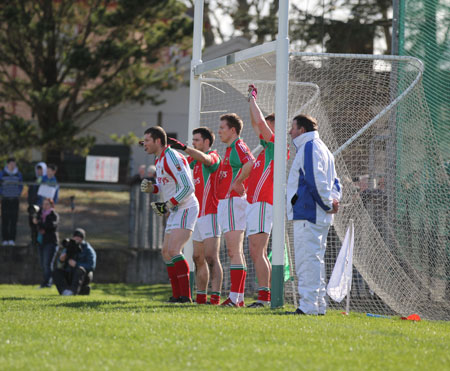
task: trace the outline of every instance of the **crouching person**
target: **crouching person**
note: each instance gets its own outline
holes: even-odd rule
[[[56,268],[53,274],[54,282],[60,294],[65,296],[76,295],[90,295],[90,287],[89,285],[92,281],[96,263],[96,253],[90,244],[85,240],[86,234],[83,229],[77,228],[74,232],[72,238],[64,240],[62,244],[63,248],[61,255],[57,258]]]

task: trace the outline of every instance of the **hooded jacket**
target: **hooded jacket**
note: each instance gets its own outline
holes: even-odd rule
[[[34,205],[38,203],[38,199],[39,199],[38,195],[37,195],[39,187],[42,181],[43,176],[46,174],[47,167],[45,162],[40,162],[35,165],[35,178],[34,183],[29,185],[28,190],[28,204],[30,205]],[[43,175],[39,176],[37,170],[38,172],[38,167],[39,165],[42,169],[42,173]]]

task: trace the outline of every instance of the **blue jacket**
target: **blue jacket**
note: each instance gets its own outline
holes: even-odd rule
[[[85,268],[87,272],[94,271],[96,267],[96,253],[92,246],[86,241],[81,242],[82,250],[75,258],[76,263],[76,267],[81,267]],[[64,270],[69,271],[74,269],[68,264],[66,264]],[[63,250],[62,253],[66,253],[66,250]]]
[[[337,177],[335,168],[334,157],[323,142],[320,140],[318,131],[311,132],[307,132],[295,138],[293,142],[296,148],[297,152],[289,174],[287,186],[287,215],[289,220],[306,220],[312,223],[320,225],[331,225],[333,218],[333,214],[326,213],[332,208],[333,199],[341,200],[342,190],[340,182]]]
[[[94,271],[96,266],[96,253],[95,251],[89,243],[85,241],[81,242],[82,247],[82,251],[78,254],[77,259],[77,267],[80,266],[86,269],[87,272]]]
[[[16,166],[11,173],[6,166],[0,173],[0,195],[5,198],[17,198],[21,195],[23,188],[23,178],[21,174]]]
[[[45,175],[42,177],[41,184],[45,184],[49,186],[57,188],[55,194],[53,198],[54,203],[56,204],[58,200],[59,190],[59,186],[56,177],[50,178],[49,179],[47,175]],[[42,206],[43,198],[42,196],[39,196],[38,203],[39,206]]]

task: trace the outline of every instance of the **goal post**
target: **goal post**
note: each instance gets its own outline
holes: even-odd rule
[[[275,111],[276,122],[275,129],[274,172],[273,204],[278,206],[273,208],[272,253],[271,307],[275,308],[283,306],[284,302],[284,268],[285,264],[284,260],[285,256],[285,205],[286,173],[287,131],[284,123],[287,123],[288,107],[289,56],[288,19],[289,5],[289,1],[281,1],[279,6],[278,29],[276,52],[276,66]]]
[[[255,83],[258,89],[257,103],[265,116],[275,111],[274,224],[271,240],[273,270],[272,281],[272,309],[296,301],[296,276],[287,285],[284,281],[285,247],[293,247],[292,223],[285,218],[285,191],[287,175],[296,150],[291,146],[291,158],[286,160],[287,136],[291,120],[298,114],[309,114],[318,120],[320,137],[335,156],[337,173],[343,185],[341,207],[329,232],[325,257],[326,277],[330,276],[350,219],[354,220],[355,236],[352,289],[350,302],[351,310],[383,314],[403,314],[417,313],[428,319],[450,319],[450,249],[448,241],[448,206],[450,202],[450,183],[441,152],[436,142],[422,86],[423,64],[416,57],[307,53],[290,48],[286,33],[276,41],[254,47],[206,62],[193,63],[191,73],[191,98],[190,109],[198,111],[190,114],[189,137],[194,127],[205,125],[217,133],[220,114],[234,112],[244,120],[244,127],[241,136],[252,150],[260,143],[251,126],[247,93],[248,84]],[[254,293],[256,283],[254,268],[246,247],[245,252],[249,269],[246,286]],[[221,248],[221,258],[224,268],[224,293],[229,289],[229,261]],[[214,146],[223,157],[225,145],[216,142]],[[343,309],[339,304],[328,301],[330,308]],[[294,263],[293,252],[290,248],[288,262]],[[195,91],[192,84],[198,84]]]

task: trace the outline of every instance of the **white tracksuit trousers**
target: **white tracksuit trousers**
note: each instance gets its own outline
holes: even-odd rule
[[[326,291],[326,278],[324,257],[326,248],[327,235],[329,230],[330,225],[317,225],[305,220],[293,220],[295,258],[295,266],[298,279],[298,289],[300,297],[300,303],[299,307],[304,313],[316,315],[319,314],[325,314],[326,310],[326,303],[325,299]]]

